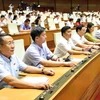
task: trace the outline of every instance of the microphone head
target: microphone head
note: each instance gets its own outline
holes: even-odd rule
[[[71,61],[71,55],[67,56],[69,57],[62,59],[66,62]]]
[[[91,48],[87,51],[92,52],[92,48]]]

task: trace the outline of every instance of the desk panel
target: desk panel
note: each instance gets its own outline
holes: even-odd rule
[[[57,95],[52,97],[53,100],[64,100],[65,98],[69,100],[90,100],[92,96],[96,90],[97,88],[100,84],[100,80],[96,81],[95,80],[96,78],[100,79],[99,78],[98,74],[100,74],[100,68],[99,64],[100,60],[100,55],[97,56],[97,57],[90,62],[83,66],[85,66],[85,67],[75,75],[74,76],[72,80],[66,85],[65,86]],[[92,90],[91,92],[89,91]]]
[[[43,90],[29,89],[17,89],[13,88],[15,89],[3,88],[5,89],[0,90],[0,100],[34,100],[37,96],[43,92]],[[38,77],[41,76],[45,76],[49,78],[50,79],[49,82],[51,84],[58,78],[62,76],[65,72],[69,70],[71,68],[61,67],[57,68],[57,67],[52,68],[56,71],[56,74],[53,76],[48,76],[41,74],[25,74],[28,76],[34,76]]]
[[[97,54],[93,56],[93,57],[88,60],[89,61],[83,64],[83,66],[76,72],[71,74],[73,75],[60,87],[58,89],[54,94],[52,91],[52,96],[49,98],[47,99],[45,96],[44,100],[88,100],[92,98],[92,96],[96,90],[99,85],[100,85],[100,81],[96,81],[100,78],[98,78],[100,73],[100,68],[99,64],[100,60],[100,53],[97,53]],[[31,89],[9,89],[5,88],[1,90],[0,91],[0,100],[33,100],[40,97],[41,93],[46,91],[41,90]],[[67,72],[71,70],[71,67],[55,67],[52,69],[54,69],[56,73],[55,76],[45,76],[48,77],[50,79],[49,83],[52,84],[60,78]],[[83,55],[76,55],[73,57],[78,58],[84,58],[87,56]],[[35,75],[31,74],[26,74],[26,76],[44,76],[46,75],[33,74]]]

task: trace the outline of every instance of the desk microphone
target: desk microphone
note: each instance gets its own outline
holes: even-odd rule
[[[65,62],[71,61],[71,56],[73,55],[69,55],[68,57],[63,59]]]
[[[44,97],[42,96],[38,99],[40,100],[44,100]]]
[[[92,47],[87,51],[92,52]]]

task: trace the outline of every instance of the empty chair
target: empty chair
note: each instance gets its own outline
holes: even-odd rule
[[[24,44],[24,40],[22,39],[18,39],[20,40],[14,40],[15,48],[14,53],[21,61],[23,59],[25,52]]]
[[[47,22],[49,23],[50,22],[54,22],[53,18],[47,18]]]
[[[18,28],[16,23],[9,23],[8,26],[9,34],[13,35],[14,34],[19,34]]]
[[[55,23],[54,22],[50,22],[48,23],[49,29],[50,30],[55,30],[56,28]]]
[[[67,13],[64,13],[63,16],[63,20],[65,20],[63,21],[68,20],[68,16]]]
[[[59,27],[60,29],[65,26],[65,22],[64,21],[60,21],[62,22],[59,22]]]
[[[61,37],[62,37],[61,32],[56,32],[58,33],[54,33],[54,42],[56,46],[58,44]]]

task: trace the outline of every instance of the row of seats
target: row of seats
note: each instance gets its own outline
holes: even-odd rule
[[[15,49],[14,53],[18,56],[18,58],[22,60],[25,53],[24,42],[24,40],[22,39],[18,39],[20,40],[14,40],[15,45]],[[62,35],[61,36],[61,32],[58,32],[53,34],[54,35],[54,39],[55,47],[57,45]],[[75,30],[76,29],[72,30],[72,34],[73,34],[77,31]],[[97,31],[97,27],[96,28],[95,26],[94,31]],[[31,42],[34,42],[32,40],[31,38]],[[47,46],[46,42],[45,43]],[[20,52],[22,53],[19,53]]]
[[[15,47],[14,54],[17,55],[20,60],[22,60],[25,53],[24,42],[24,40],[22,39],[18,39],[20,40],[14,40]],[[54,41],[55,45],[57,45],[61,37],[61,32],[57,32],[59,33],[54,33]],[[45,43],[47,46],[46,42]]]

